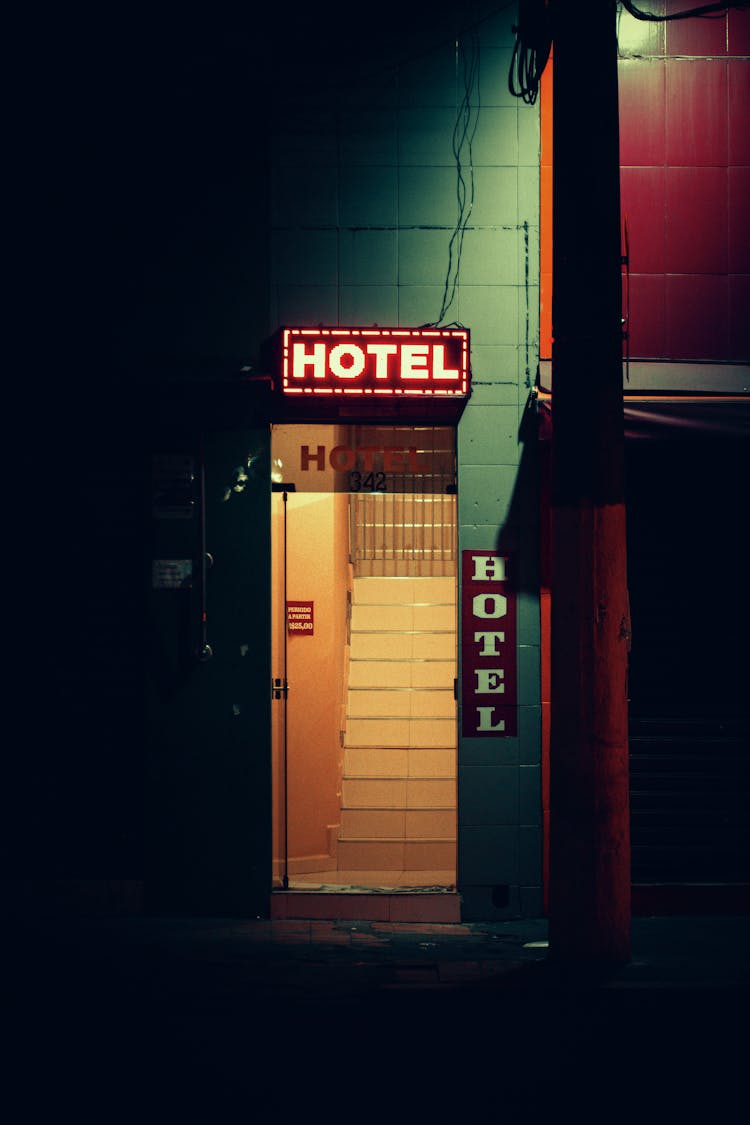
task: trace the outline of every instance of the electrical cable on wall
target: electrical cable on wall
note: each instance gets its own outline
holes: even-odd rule
[[[449,242],[448,255],[449,259],[442,302],[436,325],[443,322],[455,298],[459,278],[464,236],[474,204],[475,190],[472,146],[477,127],[481,107],[479,85],[480,54],[477,36],[472,36],[468,53],[462,40],[456,42],[457,68],[461,68],[463,89],[452,139],[452,148],[457,170],[457,221]]]
[[[731,9],[743,10],[750,7],[750,0],[736,0],[722,3],[718,2],[705,4],[669,14],[661,15],[645,12],[638,8],[632,0],[620,0],[626,11],[633,17],[642,21],[653,22],[665,22],[696,17],[717,16],[725,13]]]
[[[542,73],[549,57],[552,44],[552,4],[546,0],[518,0],[518,22],[513,28],[516,39],[511,60],[508,81],[508,87],[512,96],[521,98],[531,106],[536,102]]]
[[[512,28],[516,36],[509,72],[508,87],[512,96],[521,98],[528,104],[533,105],[537,99],[541,77],[552,47],[555,0],[518,0],[518,23]],[[643,11],[631,0],[619,0],[625,10],[637,20],[653,22],[665,22],[697,17],[717,17],[732,9],[743,10],[750,8],[750,0],[727,0],[695,6],[673,13],[661,15]]]

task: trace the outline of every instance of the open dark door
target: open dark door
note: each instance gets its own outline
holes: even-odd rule
[[[152,623],[149,686],[149,741],[147,763],[147,906],[153,912],[232,916],[258,915],[268,911],[268,870],[271,862],[270,643],[270,493],[268,426],[218,427],[185,429],[179,434],[163,434],[153,443],[151,589]]]

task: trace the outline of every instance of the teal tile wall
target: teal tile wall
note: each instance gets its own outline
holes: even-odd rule
[[[381,285],[396,286],[398,279],[398,236],[396,230],[354,230],[342,229],[339,233],[339,275],[341,285]]]
[[[470,823],[477,825],[515,825],[519,823],[520,808],[519,769],[514,765],[475,765],[462,770],[459,782],[459,825]]]
[[[519,312],[522,296],[519,285],[505,284],[471,284],[465,281],[459,290],[458,303],[458,313],[461,323],[471,327],[473,343],[480,345],[510,345],[518,347],[521,336]]]
[[[281,229],[273,231],[271,239],[272,281],[276,286],[311,286],[315,288],[325,285],[336,285],[338,281],[338,242],[336,230],[288,230]]]
[[[277,169],[272,185],[271,206],[273,226],[283,226],[289,215],[294,215],[295,226],[301,228],[335,227],[338,221],[338,203],[339,185],[335,167],[328,164],[321,164],[315,168],[315,175],[311,176],[302,172],[302,167]]]
[[[511,46],[505,47],[482,46],[482,106],[509,106],[522,111],[528,107],[521,106],[509,92],[507,80],[513,50],[510,26],[506,24],[503,32],[498,31],[498,41],[511,42]]]
[[[439,300],[431,316],[434,320],[442,294],[447,259],[446,254],[446,233],[444,229],[402,229],[398,231],[399,269],[399,282],[402,287],[417,285],[430,285],[434,287],[434,295]]]
[[[514,105],[509,107],[482,106],[473,143],[473,156],[476,165],[505,166],[515,169],[519,163],[519,134],[518,107]]]
[[[399,325],[420,325],[433,322],[441,304],[444,286],[441,284],[432,286],[428,285],[399,285]]]
[[[391,325],[398,321],[398,291],[396,286],[346,286],[342,285],[339,290],[339,318],[342,323],[362,325]]]
[[[540,650],[539,645],[518,644],[519,704],[532,705],[539,701],[540,696],[539,687],[541,671],[540,666]]]
[[[459,788],[464,771],[477,767],[493,769],[507,765],[520,766],[520,737],[499,739],[483,738],[461,739],[459,749]],[[468,798],[462,810],[462,815],[470,819],[476,815]],[[525,709],[519,708],[520,714]],[[519,724],[521,718],[519,713]]]
[[[518,772],[519,778],[519,810],[521,824],[527,826],[537,826],[541,824],[541,806],[539,800],[539,795],[541,786],[540,765],[521,764]]]
[[[338,129],[338,155],[332,163],[338,158],[343,166],[359,166],[382,167],[395,166],[398,162],[398,118],[395,109],[362,109],[356,110],[347,108],[342,111],[334,125],[334,140]]]
[[[497,345],[487,345],[477,344],[472,341],[472,384],[471,407],[493,403],[499,405],[517,405],[519,398],[519,350],[517,344]]]
[[[481,410],[474,409],[467,411],[461,423],[461,448],[460,455],[463,462],[494,467],[500,465],[515,465],[518,457],[518,408],[515,403],[510,405],[485,404]]]
[[[342,227],[394,227],[397,223],[399,210],[397,169],[393,166],[375,165],[356,165],[352,166],[341,166],[338,172],[340,203],[340,220]]]
[[[399,222],[405,227],[439,226],[449,233],[456,222],[456,166],[404,166],[399,169]]]
[[[523,120],[519,118],[518,141],[518,162],[519,168],[531,168],[536,176],[539,164],[540,138],[540,126],[539,115],[535,113],[524,114]],[[519,191],[527,190],[526,182],[519,179]]]
[[[474,173],[475,195],[472,213],[472,225],[483,227],[507,224],[510,218],[516,219],[518,203],[518,170],[514,167],[497,167],[477,166]]]
[[[467,230],[464,240],[461,263],[462,277],[462,285],[515,286],[519,285],[520,275],[519,231],[516,226],[504,228],[491,227],[475,228]],[[475,211],[472,216],[474,222],[478,222],[478,216]]]
[[[533,885],[538,879],[538,874],[542,861],[542,830],[540,825],[521,825],[519,829],[519,848],[518,852],[519,870],[519,880],[522,885]]]
[[[404,61],[398,71],[399,97],[400,105],[412,107],[444,107],[455,110],[456,104],[456,80],[457,68],[456,49],[453,42],[445,42],[434,45],[432,49]]]
[[[336,323],[339,315],[339,292],[336,286],[301,286],[276,286],[272,295],[272,314],[278,325],[290,324],[305,327],[314,326],[320,323]]]
[[[487,548],[494,547],[498,529],[505,525],[509,513],[517,475],[516,466],[512,464],[501,465],[467,464],[462,459],[461,431],[459,426],[459,494],[458,499],[459,525],[481,525],[487,530],[490,541],[484,544]]]
[[[541,702],[534,705],[523,705],[518,707],[518,730],[519,760],[521,765],[538,765],[541,760]],[[539,800],[539,789],[535,796],[535,800]]]
[[[519,885],[520,831],[517,826],[492,824],[472,825],[462,824],[458,840],[459,886],[474,886]],[[528,846],[526,838],[523,843]]]
[[[527,589],[522,589],[517,596],[517,622],[518,640],[521,645],[532,646],[538,649],[540,642],[540,618],[538,597],[531,591]]]
[[[533,449],[519,434],[538,358],[539,192],[539,109],[514,100],[506,87],[513,43],[511,13],[503,12],[478,24],[464,41],[468,53],[479,44],[479,90],[473,90],[473,145],[461,149],[462,172],[472,204],[462,240],[454,241],[453,266],[458,265],[456,292],[442,323],[457,321],[471,329],[473,393],[457,430],[459,549],[502,547],[515,553],[518,562],[519,718],[516,738],[461,739],[459,749],[459,885],[466,919],[535,915],[542,910],[540,758],[541,729],[539,640],[537,486]],[[288,144],[276,143],[271,330],[285,322],[416,326],[436,321],[441,308],[449,265],[449,244],[456,225],[458,176],[452,143],[464,78],[455,38],[426,31],[418,53],[400,58],[398,41],[382,67],[347,88],[346,96],[301,100],[289,118]]]
[[[520,916],[541,917],[541,909],[523,910],[523,904],[527,903],[531,907],[536,907],[536,902],[523,894],[527,889],[512,885],[507,888],[507,905],[499,906],[494,887],[489,885],[466,885],[461,887],[461,914],[464,921],[500,921],[516,918]],[[541,893],[538,899],[541,903]]]
[[[540,918],[544,916],[544,910],[543,891],[540,885],[525,887],[523,886],[519,888],[520,895],[519,908],[519,913],[522,917],[535,918]]]
[[[426,166],[455,168],[455,161],[452,150],[452,141],[456,120],[455,106],[449,107],[412,107],[401,109],[398,116],[399,133],[398,138],[398,160],[401,167],[415,166]]]

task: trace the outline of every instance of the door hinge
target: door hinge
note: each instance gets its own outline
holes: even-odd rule
[[[276,700],[287,697],[289,689],[288,681],[279,677],[272,679],[272,699]]]

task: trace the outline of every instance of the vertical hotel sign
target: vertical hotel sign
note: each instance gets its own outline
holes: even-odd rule
[[[487,550],[463,550],[462,555],[462,618],[461,641],[462,665],[462,734],[463,738],[482,737],[512,737],[517,735],[517,649],[516,601],[512,557]]]

